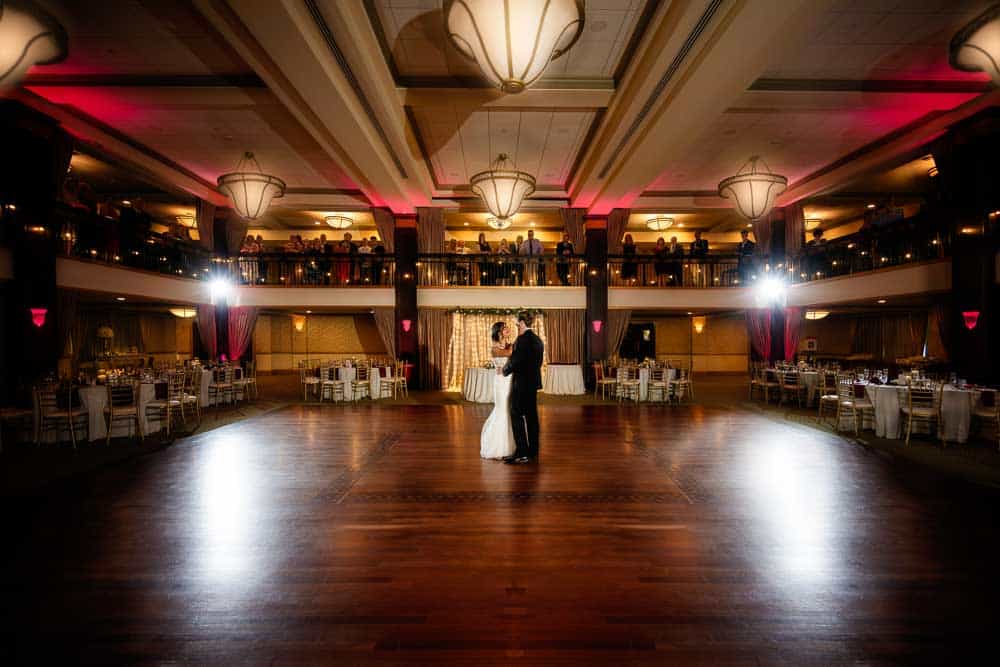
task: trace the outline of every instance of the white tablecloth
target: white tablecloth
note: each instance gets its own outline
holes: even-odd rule
[[[465,370],[463,381],[463,395],[465,399],[473,402],[484,403],[493,403],[493,392],[494,378],[497,371],[493,368],[484,368],[470,367]]]
[[[352,366],[348,367],[345,366],[337,368],[337,379],[345,383],[344,392],[344,400],[353,400],[353,396],[350,384],[357,376],[357,368]],[[387,367],[385,369],[371,368],[368,376],[370,383],[371,399],[378,400],[380,393],[380,386],[382,377],[381,373],[386,373],[385,377],[391,377],[392,369]]]
[[[205,369],[202,370],[199,397],[201,407],[207,407],[211,405],[209,395],[209,386],[213,380],[213,375],[212,371]]]
[[[650,368],[638,368],[638,377],[640,385],[639,390],[639,395],[640,401],[644,401],[648,400],[648,387],[650,379]],[[677,375],[677,369],[671,368],[666,370],[665,379],[668,382],[675,379]],[[625,368],[618,368],[616,374],[616,376],[619,382],[624,379]]]
[[[544,393],[559,395],[581,395],[586,392],[583,375],[582,366],[574,364],[549,364],[544,378],[543,389]]]
[[[866,394],[875,407],[875,421],[874,428],[877,436],[892,439],[900,439],[906,436],[901,430],[903,422],[900,408],[906,404],[906,388],[890,385],[869,385],[865,387]],[[941,396],[941,416],[938,436],[949,442],[967,442],[971,416],[971,403],[974,397],[971,391],[946,386]],[[926,433],[922,424],[914,422],[915,431]]]
[[[941,423],[939,429],[939,434],[942,439],[948,442],[954,442],[965,443],[968,438],[971,415],[971,405],[974,398],[976,398],[971,390],[961,390],[945,385],[941,400]]]
[[[107,403],[107,390],[105,386],[96,386],[81,387],[79,391],[82,406],[87,409],[89,417],[89,437],[91,441],[106,439],[107,429],[104,413]],[[147,420],[146,411],[147,404],[155,399],[155,386],[151,383],[143,383],[138,385],[138,398],[139,422],[144,436],[162,429],[161,419],[155,415]],[[135,436],[134,425],[131,421],[122,420],[116,422],[113,426],[112,437],[130,437]]]
[[[891,439],[898,439],[900,435],[901,415],[900,410],[901,402],[905,398],[901,387],[890,385],[881,385],[867,384],[865,388],[866,397],[873,404],[875,416],[874,429],[876,436]]]
[[[807,406],[811,406],[815,403],[820,374],[815,371],[801,371],[799,374],[800,383],[806,388],[807,400]]]

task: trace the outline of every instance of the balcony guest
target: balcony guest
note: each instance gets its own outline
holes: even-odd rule
[[[365,283],[370,284],[372,281],[372,247],[368,239],[363,237],[357,249],[359,269],[358,274],[358,279],[360,283]]]
[[[356,248],[352,242],[352,235],[349,233],[345,233],[343,238],[337,247],[337,253],[339,257],[337,264],[338,283],[343,284],[348,284],[351,280],[353,276],[353,259],[352,255],[356,254]]]
[[[658,285],[662,285],[668,278],[670,274],[669,249],[663,237],[658,237],[654,251],[654,269]]]
[[[825,244],[827,240],[823,236],[824,232],[822,228],[817,227],[812,230],[812,239],[806,244],[810,246],[815,246]]]
[[[257,266],[257,282],[262,283],[266,282],[267,276],[267,261],[263,256],[267,251],[262,235],[258,234],[255,240],[255,251],[258,255]]]
[[[384,244],[378,240],[377,236],[372,236],[370,240],[372,247],[372,253],[373,257],[372,270],[373,274],[372,279],[372,283],[377,285],[380,284],[384,265],[384,258],[386,251]]]
[[[749,283],[753,270],[753,257],[755,250],[755,243],[749,239],[749,233],[746,228],[740,231],[741,237],[741,242],[737,245],[738,265],[738,272],[740,283],[745,284]]]
[[[682,266],[682,262],[684,255],[682,246],[679,244],[676,236],[672,236],[668,248],[668,254],[671,259],[669,274],[669,279],[672,285],[677,286],[681,286],[683,282]]]
[[[694,240],[691,242],[690,247],[689,255],[691,258],[698,259],[704,258],[708,255],[709,249],[709,245],[707,240],[702,239],[702,234],[701,230],[696,230],[694,233]]]
[[[511,273],[511,265],[507,258],[511,254],[511,245],[506,238],[501,238],[497,248],[497,254],[501,256],[497,262],[497,269],[500,282],[504,285],[509,285],[513,284]]]
[[[485,285],[490,285],[494,284],[493,267],[492,263],[487,259],[491,252],[491,248],[486,238],[485,232],[479,232],[477,244],[479,252],[484,256],[484,260],[479,263],[480,279],[480,284]]]
[[[522,257],[528,257],[524,267],[530,277],[533,274],[537,285],[545,285],[545,278],[544,265],[540,262],[539,258],[543,255],[544,251],[542,244],[534,235],[534,230],[529,229],[527,233],[528,237],[520,246],[518,254]]]
[[[574,247],[568,233],[564,232],[562,236],[562,240],[556,245],[556,254],[558,258],[556,268],[558,277],[562,285],[569,286],[569,259],[574,253]]]
[[[516,284],[521,286],[523,283],[523,262],[519,261],[515,261],[511,263],[512,275]],[[515,243],[511,245],[511,255],[520,255],[520,250],[524,243],[524,236],[518,235],[515,240]]]
[[[636,278],[637,272],[637,266],[635,259],[637,252],[635,243],[631,234],[626,234],[624,238],[622,248],[623,262],[620,275],[623,281],[632,281]]]

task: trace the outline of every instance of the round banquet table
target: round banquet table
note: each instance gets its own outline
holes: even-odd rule
[[[873,406],[875,415],[874,424],[874,429],[876,436],[891,439],[899,439],[900,435],[901,419],[900,407],[901,401],[905,400],[902,388],[894,385],[884,385],[866,384],[865,389],[866,396]]]
[[[370,399],[377,400],[380,394],[380,381],[382,377],[391,377],[391,368],[387,367],[383,369],[373,367],[369,369],[368,377],[370,384]],[[345,400],[353,400],[350,384],[357,376],[357,371],[356,367],[350,366],[337,367],[337,379],[345,383],[344,392]]]
[[[638,377],[640,385],[639,392],[639,397],[640,401],[644,401],[648,400],[648,387],[650,379],[650,368],[639,368]],[[666,370],[665,381],[669,382],[676,379],[677,375],[677,369],[671,368]],[[618,381],[623,381],[625,368],[617,368],[616,377]]]
[[[971,415],[971,407],[974,400],[978,399],[972,390],[956,388],[947,384],[942,392],[941,403],[941,422],[939,426],[939,437],[947,442],[965,443],[968,438]]]
[[[801,384],[806,390],[807,406],[811,406],[815,403],[819,381],[819,373],[815,371],[800,371],[799,376]]]
[[[544,393],[559,395],[581,395],[586,393],[582,368],[579,364],[549,364],[546,371],[543,386]]]
[[[906,436],[902,431],[903,421],[900,408],[906,404],[906,391],[904,387],[889,385],[876,385],[870,384],[865,387],[866,395],[874,406],[875,416],[874,428],[876,436],[891,439],[900,439]],[[949,385],[944,388],[941,398],[941,416],[937,435],[945,441],[963,443],[967,442],[971,415],[971,404],[976,397],[971,390],[961,390]],[[923,423],[914,422],[914,431],[926,433]]]
[[[473,402],[484,403],[493,403],[493,389],[494,379],[496,372],[495,368],[470,367],[465,370],[463,382],[463,395],[465,399]]]
[[[107,389],[105,385],[92,385],[78,387],[81,407],[88,412],[88,437],[90,441],[104,440],[108,432],[103,409],[107,406]],[[138,384],[137,397],[140,427],[144,436],[159,430],[162,426],[158,417],[146,418],[146,405],[156,397],[153,383]],[[115,423],[112,437],[130,437],[136,435],[133,423],[123,420]],[[44,442],[69,441],[70,437],[68,429],[62,426],[57,432],[53,430],[45,432]],[[36,401],[34,408],[35,425],[39,423],[40,416],[39,407]]]

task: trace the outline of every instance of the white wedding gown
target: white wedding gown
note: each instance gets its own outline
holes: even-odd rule
[[[511,419],[509,411],[509,400],[511,381],[511,376],[494,375],[494,408],[484,424],[481,434],[481,457],[485,459],[497,459],[513,455],[516,446],[513,436]],[[508,358],[496,357],[492,360],[496,367],[502,368]]]

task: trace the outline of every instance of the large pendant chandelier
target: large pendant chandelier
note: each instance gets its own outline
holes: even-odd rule
[[[286,187],[285,182],[274,176],[263,173],[253,153],[247,152],[238,164],[235,171],[220,176],[217,181],[219,190],[230,198],[237,213],[244,219],[255,220],[266,212],[272,199],[283,197]]]
[[[67,53],[67,36],[65,30],[53,17],[29,0],[0,0],[0,90],[15,87],[33,65],[53,64],[64,59]]]
[[[752,221],[756,221],[769,213],[773,207],[776,199],[787,187],[787,178],[771,172],[766,163],[759,156],[752,156],[735,175],[725,179],[719,183],[718,190],[720,196],[733,200],[740,215]]]
[[[352,226],[353,221],[350,217],[342,215],[331,215],[325,217],[325,221],[328,226],[334,229],[346,229]]]
[[[498,230],[504,230],[510,228],[512,225],[512,220],[509,218],[499,218],[491,216],[486,219],[487,224],[492,228]]]
[[[992,6],[956,33],[950,43],[949,52],[949,62],[953,68],[963,71],[976,72],[980,71],[988,73],[994,82],[1000,86],[1000,2]]]
[[[511,218],[519,209],[524,199],[535,191],[536,179],[528,173],[516,170],[516,167],[506,154],[500,154],[488,170],[474,175],[470,178],[471,189],[480,197],[491,214],[498,219],[505,220]]]
[[[653,231],[664,231],[670,228],[674,225],[674,219],[666,216],[656,216],[646,220],[646,224],[647,228]]]
[[[519,93],[541,77],[550,61],[564,54],[578,40],[584,25],[584,0],[446,0],[444,10],[446,32],[454,45],[464,56],[475,61],[492,84],[507,93]]]

